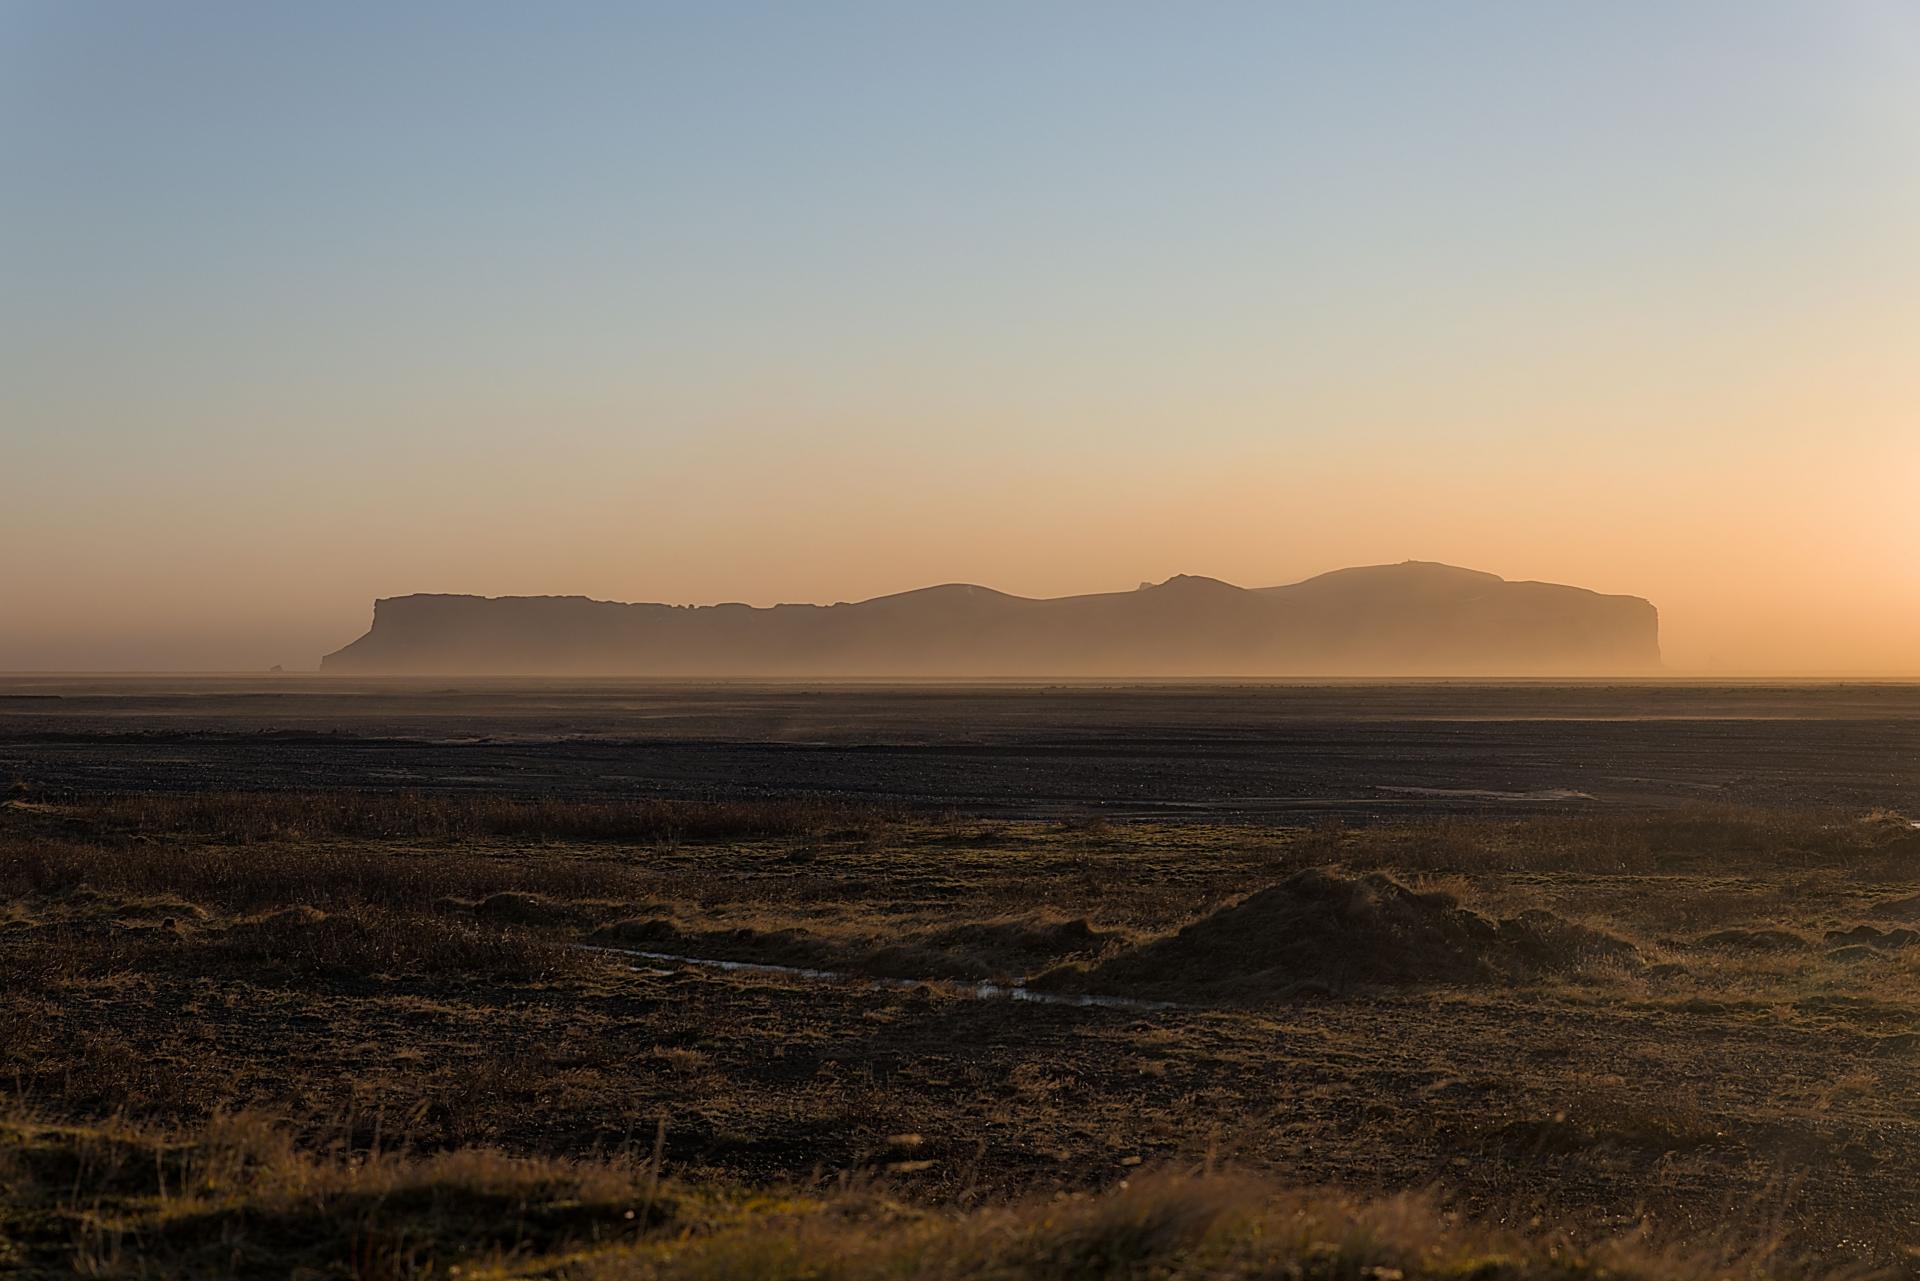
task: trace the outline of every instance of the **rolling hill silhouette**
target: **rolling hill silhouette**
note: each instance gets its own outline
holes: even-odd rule
[[[779,606],[626,604],[571,597],[487,597],[421,594],[376,601],[372,630],[321,661],[329,673],[829,677],[1472,675],[1604,674],[1646,672],[1659,665],[1657,611],[1644,599],[1538,582],[1510,582],[1492,574],[1426,562],[1338,570],[1287,586],[1248,590],[1211,578],[1182,575],[1126,592],[1031,600],[964,583],[941,585],[854,603]]]

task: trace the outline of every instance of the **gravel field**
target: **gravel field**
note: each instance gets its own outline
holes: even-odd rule
[[[1707,803],[1920,807],[1920,685],[1501,684],[833,686],[351,682],[293,676],[281,678],[8,678],[0,681],[0,776],[54,791],[320,787],[447,789],[580,796],[645,794],[709,799],[828,794],[977,814],[1044,817],[1083,814],[1289,821],[1310,817],[1657,808]]]

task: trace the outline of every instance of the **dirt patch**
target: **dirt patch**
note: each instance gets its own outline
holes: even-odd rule
[[[749,962],[880,978],[932,978],[977,981],[1020,979],[1031,971],[1077,957],[1095,957],[1122,935],[1094,929],[1085,919],[1007,919],[961,924],[926,934],[908,934],[894,940],[869,936],[836,938],[800,928],[699,928],[661,916],[616,922],[591,934],[592,943],[719,961]]]
[[[1829,930],[1824,937],[1827,945],[1836,947],[1859,946],[1887,950],[1901,949],[1920,941],[1920,931],[1908,928],[1899,928],[1883,931],[1873,926],[1862,924],[1847,930]]]
[[[278,910],[244,923],[253,927],[270,930],[283,930],[315,927],[328,919],[327,913],[311,906],[297,905]]]
[[[662,916],[616,922],[596,930],[588,937],[593,944],[644,950],[721,961],[737,961],[824,970],[848,970],[860,956],[860,950],[840,945],[809,931],[795,928],[764,930],[745,926],[722,929],[699,929],[682,925],[671,918]]]
[[[1785,929],[1752,929],[1730,928],[1717,931],[1694,939],[1689,946],[1697,948],[1765,952],[1802,951],[1810,949],[1813,945],[1812,941],[1803,935]]]
[[[472,911],[477,918],[502,923],[540,926],[566,923],[578,917],[575,910],[537,894],[503,891],[488,896],[474,905]]]
[[[1632,944],[1539,909],[1499,921],[1463,907],[1451,893],[1416,890],[1382,873],[1351,877],[1311,868],[1192,923],[1174,935],[1122,953],[1092,967],[1062,967],[1042,976],[1034,986],[1054,990],[1111,991],[1190,999],[1256,999],[1356,987],[1470,983],[1521,979],[1598,959],[1637,964],[1638,952]]]
[[[949,954],[964,955],[1003,973],[1019,974],[1067,959],[1097,956],[1125,939],[1120,932],[1096,929],[1084,918],[1066,919],[1008,919],[966,924],[931,933],[918,940],[919,947]]]

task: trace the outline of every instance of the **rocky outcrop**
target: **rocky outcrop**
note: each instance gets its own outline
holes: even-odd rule
[[[377,601],[371,631],[321,661],[327,673],[426,674],[837,677],[1575,675],[1645,673],[1659,665],[1657,612],[1647,600],[1537,582],[1508,582],[1495,575],[1424,562],[1340,570],[1288,586],[1250,590],[1207,578],[1181,576],[1127,592],[1032,600],[970,585],[945,585],[851,604],[778,606],[625,604],[570,597],[408,596]]]

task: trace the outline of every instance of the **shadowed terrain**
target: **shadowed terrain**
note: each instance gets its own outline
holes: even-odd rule
[[[18,777],[52,791],[319,788],[485,791],[520,797],[733,799],[816,797],[1014,817],[1144,816],[1296,822],[1320,817],[1640,810],[1702,804],[1889,806],[1920,813],[1920,686],[1556,682],[1053,684],[945,685],[363,680],[287,676],[279,679],[0,677],[0,779]]]

